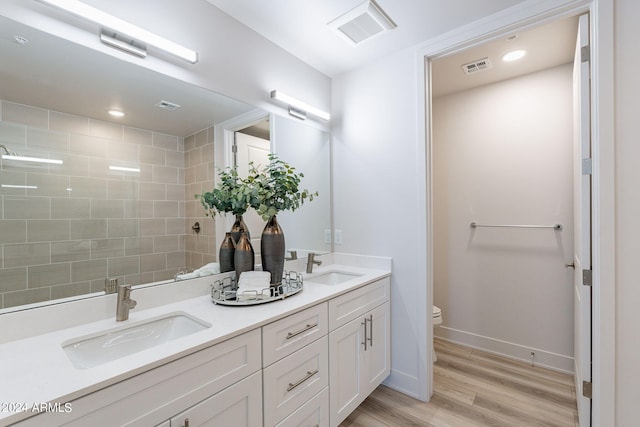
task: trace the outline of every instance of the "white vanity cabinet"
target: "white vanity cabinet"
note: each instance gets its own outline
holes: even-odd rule
[[[361,404],[364,399],[390,374],[390,305],[389,300],[390,280],[386,278],[338,297],[329,301],[329,317],[331,330],[329,334],[330,394],[330,426],[336,426]]]
[[[326,395],[329,383],[327,303],[321,303],[263,327],[263,338],[264,426],[296,426],[316,418],[321,425],[327,425],[329,407]]]
[[[259,423],[246,424],[252,427],[261,424],[262,402],[261,397],[261,338],[259,330],[254,330],[202,350],[74,400],[71,403],[72,411],[68,413],[44,413],[24,420],[18,425],[35,427],[61,425],[82,427],[107,425],[114,426],[137,426],[146,427],[160,425],[165,426],[167,420],[171,420],[171,426],[180,425],[177,418],[174,424],[172,417],[211,397],[211,402],[228,401],[235,399],[239,393],[247,395],[250,402],[250,410],[260,414]],[[252,383],[248,385],[241,380],[253,375],[260,381],[258,385]]]

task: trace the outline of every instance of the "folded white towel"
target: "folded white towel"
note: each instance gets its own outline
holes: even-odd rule
[[[203,266],[193,272],[198,274],[198,276],[206,276],[220,273],[220,270],[219,263],[210,263]]]
[[[237,297],[239,301],[269,298],[270,296],[270,280],[271,276],[269,272],[257,271],[249,271],[241,273],[238,283]]]
[[[197,273],[193,272],[189,273],[186,273],[180,274],[176,276],[176,280],[185,280],[199,277],[199,275]]]

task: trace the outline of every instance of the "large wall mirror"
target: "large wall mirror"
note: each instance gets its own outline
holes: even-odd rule
[[[220,222],[207,217],[194,195],[211,189],[219,167],[224,167],[229,160],[220,155],[221,127],[238,117],[255,116],[267,117],[269,149],[306,174],[303,187],[319,191],[320,197],[296,212],[281,215],[288,248],[318,251],[331,250],[323,237],[330,228],[329,139],[326,132],[288,118],[270,115],[246,104],[185,83],[0,17],[0,225],[0,312],[32,307],[47,302],[87,295],[104,296],[105,285],[115,283],[145,284],[172,280],[178,272],[199,267],[217,259]],[[111,118],[106,111],[113,108],[126,113],[122,118]]]

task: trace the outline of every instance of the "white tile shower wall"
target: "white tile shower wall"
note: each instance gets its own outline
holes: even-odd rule
[[[206,132],[189,138],[189,166],[182,138],[0,100],[2,115],[0,123],[0,143],[20,154],[64,160],[62,165],[45,165],[2,160],[0,164],[0,258],[0,300],[2,308],[104,290],[104,278],[117,277],[120,283],[138,284],[172,278],[176,272],[210,257],[195,250],[200,247],[212,254],[208,244],[188,245],[192,236],[185,220],[186,206],[193,204],[193,190],[185,185],[185,167],[194,168],[202,182],[212,183],[213,143]],[[110,165],[140,168],[140,173],[109,170]],[[28,188],[5,187],[14,185]]]

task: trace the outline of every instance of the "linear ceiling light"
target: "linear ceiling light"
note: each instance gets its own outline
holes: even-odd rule
[[[58,8],[108,28],[117,34],[124,34],[141,42],[154,46],[191,63],[195,63],[199,60],[196,52],[125,21],[79,1],[75,0],[36,0],[38,1]]]
[[[330,22],[327,25],[337,31],[349,41],[356,45],[382,32],[394,29],[398,26],[374,0],[368,0]]]
[[[330,115],[329,113],[312,106],[304,102],[285,94],[277,90],[272,90],[270,94],[271,98],[288,105],[289,109],[289,114],[293,116],[304,120],[308,113],[324,120],[330,120]]]
[[[110,170],[117,171],[140,173],[140,168],[131,167],[115,166],[112,165],[108,167]]]
[[[8,160],[13,160],[18,161],[38,163],[55,164],[63,164],[63,160],[50,159],[34,157],[21,156],[17,155],[13,155],[3,154],[1,159]]]

